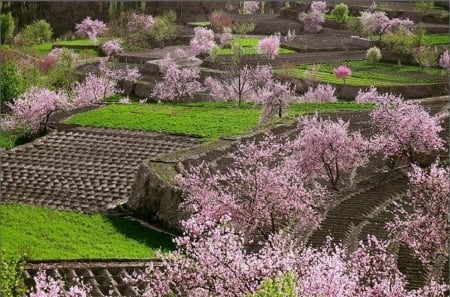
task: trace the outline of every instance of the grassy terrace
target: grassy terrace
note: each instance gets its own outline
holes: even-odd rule
[[[240,109],[234,103],[220,102],[201,102],[199,103],[161,104],[152,104],[142,105],[134,104],[126,105],[114,104],[83,113],[77,114],[68,119],[65,123],[78,124],[84,126],[106,127],[148,131],[158,131],[174,133],[197,134],[208,140],[213,140],[223,136],[230,136],[252,131],[258,124],[261,111],[260,107],[245,103]],[[289,120],[293,119],[295,115],[318,112],[332,112],[353,110],[357,111],[370,109],[371,105],[363,105],[350,102],[339,102],[335,103],[292,103],[289,110]]]
[[[423,36],[423,45],[448,45],[450,42],[450,35],[446,33],[442,33],[438,34],[427,34]],[[369,36],[369,39],[374,40],[379,40],[379,36],[377,35],[372,35],[374,36]],[[412,43],[414,38],[414,36],[412,36],[406,41]],[[383,37],[382,35],[382,39],[383,41]]]
[[[37,55],[43,56],[47,55],[52,49],[52,45],[54,44],[72,46],[70,45],[86,46],[90,45],[94,45],[94,43],[89,39],[79,39],[75,40],[68,40],[64,41],[48,42],[42,43],[38,45],[33,46],[33,49],[39,54]],[[92,54],[93,56],[95,52],[96,54],[94,55],[98,56],[98,52],[97,54],[96,51],[90,50],[77,50],[77,52],[83,53],[83,52]]]
[[[236,38],[238,39],[233,39],[231,42],[238,45],[242,46],[244,54],[258,54],[257,48],[258,42],[259,44],[260,39],[256,38]],[[231,55],[232,53],[231,48],[223,48],[221,47],[217,49],[215,53],[218,55]],[[295,53],[295,51],[289,49],[281,48],[279,50],[279,54]]]
[[[160,248],[164,253],[174,248],[169,236],[145,228],[138,223],[121,218],[116,218],[99,215],[88,215],[74,212],[53,210],[41,207],[7,204],[2,204],[0,208],[2,220],[2,225],[0,238],[2,243],[1,248],[4,257],[17,257],[25,253],[32,259],[74,259],[85,258],[89,259],[100,258],[109,259],[118,258],[144,258],[155,257],[155,252]]]
[[[352,69],[352,75],[346,79],[345,83],[349,85],[358,86],[391,86],[400,85],[423,84],[431,84],[446,80],[446,78],[441,69],[434,68],[424,69],[420,67],[404,65],[400,66],[395,64],[382,63],[378,63],[374,65],[364,61],[353,61],[346,64]],[[319,64],[318,78],[322,83],[343,84],[343,80],[335,77],[332,70],[339,64]],[[281,67],[274,70],[275,73],[284,74],[288,73],[292,76],[298,78],[305,78],[305,71],[311,68],[307,65],[299,65],[294,67],[287,69]],[[428,76],[420,76],[425,74]]]

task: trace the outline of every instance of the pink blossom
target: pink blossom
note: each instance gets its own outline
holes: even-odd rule
[[[238,101],[239,107],[243,101],[249,100],[253,101],[257,96],[257,90],[273,82],[273,76],[271,72],[271,68],[267,66],[258,66],[253,68],[246,65],[237,73],[237,76],[232,76],[227,78],[219,79],[208,77],[206,78],[204,83],[213,98],[221,100],[234,101]]]
[[[307,92],[300,97],[299,100],[301,102],[313,102],[317,103],[328,102],[336,102],[337,98],[335,94],[336,89],[330,85],[329,84],[323,85],[325,84],[320,84],[314,89],[311,87],[309,87]]]
[[[57,111],[64,111],[70,109],[71,105],[66,94],[62,92],[58,92],[52,91],[46,88],[42,88],[32,87],[19,97],[15,99],[13,103],[7,103],[8,107],[11,108],[11,115],[15,122],[15,125],[10,124],[11,127],[19,127],[22,129],[36,133],[41,132],[45,133],[50,115]]]
[[[443,148],[443,141],[439,136],[439,132],[443,129],[439,124],[439,120],[433,117],[420,105],[409,102],[398,100],[388,100],[376,103],[379,105],[370,114],[371,120],[378,131],[372,142],[373,149],[383,154],[385,158],[392,158],[399,161],[402,157],[406,157],[410,162],[414,162],[419,154],[425,154],[438,151]]]
[[[358,103],[372,103],[382,105],[400,104],[403,100],[402,97],[400,97],[390,93],[379,94],[376,87],[372,86],[367,90],[358,89],[358,93],[356,97],[355,96],[355,101]]]
[[[103,35],[107,30],[107,26],[104,22],[97,20],[92,20],[88,15],[80,24],[76,24],[76,30],[75,34],[79,36],[86,36],[93,41],[97,41],[97,37]]]
[[[260,40],[257,47],[259,53],[267,58],[267,59],[272,60],[276,58],[279,54],[280,39],[279,36],[273,35],[274,36],[267,37]]]
[[[217,34],[219,38],[220,44],[223,45],[227,44],[233,37],[232,33],[230,28],[227,27],[223,29],[223,33]]]
[[[325,13],[327,10],[327,5],[326,1],[312,1],[310,6],[311,12],[316,12]]]
[[[98,76],[92,73],[88,73],[85,79],[81,83],[79,82],[76,83],[73,89],[73,101],[75,106],[80,107],[92,105],[98,103],[102,101],[107,97],[119,92],[119,91],[116,87],[116,82],[107,78],[103,76]]]
[[[322,23],[324,23],[325,19],[325,15],[323,12],[317,11],[312,11],[308,14],[303,13],[299,16],[300,22],[301,20],[304,24],[304,29],[306,32],[313,33],[317,33],[321,31],[322,31]]]
[[[449,255],[449,249],[448,242],[449,238],[448,211],[447,207],[450,190],[450,174],[449,167],[440,167],[436,162],[427,170],[413,165],[413,170],[409,175],[409,187],[407,195],[407,201],[396,205],[395,215],[394,219],[388,226],[394,241],[402,242],[411,248],[419,259],[425,263],[431,263],[436,260],[439,256],[447,258]]]
[[[55,59],[56,60],[58,60],[59,56],[63,50],[62,48],[53,48],[47,55],[47,57],[51,57]]]
[[[119,53],[123,52],[120,41],[116,39],[112,40],[110,40],[106,42],[102,45],[102,50],[106,55],[111,56],[117,55]]]
[[[338,78],[342,78],[344,81],[345,84],[345,79],[350,76],[351,76],[352,72],[350,68],[342,65],[338,67],[333,69],[333,71],[334,75]]]
[[[439,66],[440,64],[441,68],[448,69],[450,68],[450,56],[448,50],[446,50],[441,56],[439,62]]]
[[[359,132],[349,133],[349,124],[340,119],[335,121],[320,119],[317,115],[312,117],[303,117],[299,122],[299,127],[302,129],[296,141],[296,147],[298,151],[298,157],[299,167],[303,168],[305,171],[318,176],[325,176],[328,180],[333,188],[336,189],[343,173],[347,171],[361,166],[365,164],[367,160],[367,154],[368,142],[363,138]]]
[[[153,28],[154,23],[154,19],[152,15],[148,15],[138,14],[132,12],[130,16],[130,18],[127,25],[127,29],[132,33],[134,32],[138,32],[142,30],[151,31]]]
[[[34,278],[35,285],[34,286],[29,293],[28,297],[89,297],[92,289],[91,285],[87,285],[78,279],[73,279],[76,284],[71,286],[66,290],[64,281],[58,278],[53,278],[47,275],[45,271],[39,270]]]
[[[246,14],[255,14],[259,9],[259,1],[244,1],[243,4],[243,12]]]
[[[200,77],[200,72],[198,67],[188,68],[181,68],[174,62],[169,59],[167,61],[168,65],[162,81],[158,81],[152,93],[152,95],[162,100],[176,100],[183,99],[187,97],[192,98],[194,94],[200,92],[204,89],[199,81]]]
[[[128,96],[121,98],[118,102],[118,103],[123,104],[131,104],[130,98]]]
[[[238,153],[234,155],[234,164],[225,172],[212,171],[206,164],[192,168],[178,177],[179,184],[188,192],[181,207],[191,214],[190,219],[201,225],[208,219],[219,220],[223,215],[228,215],[234,228],[242,232],[246,239],[261,240],[266,240],[272,235],[277,233],[285,227],[291,226],[299,236],[313,229],[317,228],[322,218],[318,208],[324,205],[326,192],[322,187],[317,184],[306,186],[307,174],[302,172],[291,159],[292,155],[287,148],[290,142],[286,139],[277,139],[272,135],[268,135],[260,143],[250,142],[241,144],[238,149]]]
[[[191,39],[190,44],[191,49],[197,54],[204,53],[209,53],[216,45],[214,41],[214,33],[212,30],[202,27],[198,27],[194,28],[194,37]]]
[[[290,42],[294,40],[296,36],[295,30],[292,30],[292,32],[289,28],[287,35],[284,38],[285,42]]]

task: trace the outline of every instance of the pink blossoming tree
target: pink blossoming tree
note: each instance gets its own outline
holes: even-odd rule
[[[414,25],[414,22],[408,19],[398,19],[400,18],[389,19],[385,12],[377,11],[373,12],[369,11],[362,11],[360,18],[364,33],[370,35],[379,35],[380,41],[382,37],[382,34],[390,32],[401,32],[405,34],[411,34],[411,31]]]
[[[210,53],[212,49],[216,46],[216,44],[214,40],[214,33],[212,30],[202,27],[197,27],[195,28],[194,29],[194,36],[191,40],[190,42],[190,46],[194,53],[198,55],[199,54]]]
[[[448,211],[448,199],[450,192],[450,174],[449,167],[439,167],[436,162],[428,169],[422,169],[413,165],[413,170],[409,175],[409,188],[406,196],[407,200],[403,203],[398,203],[396,208],[394,220],[388,225],[394,241],[405,243],[409,247],[413,250],[418,258],[425,263],[432,263],[440,257],[448,258],[449,254],[449,248],[448,244],[449,236]]]
[[[274,80],[269,66],[258,66],[253,68],[246,65],[242,68],[237,70],[237,73],[229,77],[218,79],[210,77],[206,78],[204,83],[213,98],[221,100],[233,101],[237,100],[239,108],[245,100],[252,100],[257,97],[257,90]]]
[[[151,31],[153,29],[154,21],[154,17],[151,15],[138,14],[134,12],[131,12],[129,20],[127,24],[127,28],[131,33],[135,33],[143,30],[147,31]]]
[[[371,119],[378,132],[372,141],[372,146],[374,150],[383,154],[385,158],[391,158],[394,165],[403,158],[407,158],[411,163],[415,162],[418,155],[436,152],[443,148],[443,142],[438,133],[442,130],[439,120],[433,117],[420,105],[403,101],[391,96],[380,96],[377,103],[377,108],[373,110],[370,114]]]
[[[110,40],[106,42],[102,45],[102,51],[108,56],[114,56],[124,51],[119,40],[115,39],[114,40]]]
[[[296,34],[295,30],[292,30],[292,32],[289,28],[288,32],[284,38],[285,42],[290,42],[294,40],[296,36]]]
[[[315,173],[319,176],[326,176],[333,189],[337,189],[342,174],[347,171],[363,165],[367,160],[366,152],[367,154],[368,143],[359,132],[349,132],[349,124],[340,119],[335,121],[320,119],[317,115],[312,117],[303,117],[299,123],[299,127],[302,129],[296,141],[296,146],[298,149],[298,161],[301,167],[307,172]]]
[[[107,30],[107,25],[103,22],[99,20],[92,20],[88,15],[81,23],[77,24],[76,25],[76,30],[75,34],[79,36],[86,36],[91,40],[95,42],[97,41],[97,37],[103,35]]]
[[[260,8],[260,4],[259,1],[244,1],[243,4],[243,13],[246,14],[253,14],[257,13]]]
[[[250,142],[240,145],[238,154],[234,156],[235,162],[227,172],[215,172],[206,165],[195,167],[184,173],[178,179],[182,188],[188,192],[181,207],[190,214],[190,219],[201,225],[207,220],[217,220],[226,215],[231,217],[230,223],[245,236],[248,240],[253,239],[256,243],[260,240],[268,240],[270,236],[277,233],[285,228],[294,228],[296,233],[300,237],[318,226],[322,218],[319,209],[324,205],[326,191],[317,184],[306,185],[307,175],[300,170],[291,159],[291,153],[285,148],[289,146],[288,140],[280,140],[286,144],[280,144],[273,135],[269,135],[259,143]]]
[[[344,85],[345,83],[345,79],[350,76],[351,76],[352,72],[350,68],[346,66],[342,65],[333,69],[333,72],[336,77],[339,78],[343,79]]]
[[[279,54],[280,41],[280,37],[275,35],[272,36],[268,37],[267,37],[260,40],[257,47],[259,54],[263,55],[266,58],[270,60],[274,60]]]
[[[170,101],[188,98],[192,98],[194,94],[203,91],[204,88],[200,82],[200,72],[198,67],[186,68],[182,68],[180,67],[168,57],[164,61],[167,65],[163,67],[165,72],[162,80],[157,83],[152,93],[152,95],[162,100],[170,100]]]
[[[439,60],[439,64],[441,68],[445,69],[449,69],[450,67],[450,56],[448,50],[446,50],[441,56]]]
[[[85,284],[78,279],[73,280],[76,284],[66,289],[66,284],[60,279],[49,276],[43,271],[38,271],[34,279],[35,284],[27,296],[30,297],[88,297],[92,289],[91,286]]]
[[[120,92],[120,90],[116,87],[116,83],[114,81],[110,80],[103,76],[98,76],[92,73],[88,73],[86,77],[82,82],[78,82],[74,84],[73,91],[73,102],[76,107],[82,107],[92,105],[101,102],[106,98],[110,96]]]
[[[299,97],[298,101],[303,102],[321,103],[324,102],[336,102],[337,98],[335,94],[336,89],[330,85],[329,84],[323,85],[325,84],[320,84],[315,88],[309,87],[307,92],[301,96]]]
[[[71,107],[68,97],[65,93],[53,91],[45,88],[32,87],[19,97],[15,99],[13,103],[9,103],[7,104],[11,111],[11,116],[6,117],[5,122],[8,125],[2,125],[4,129],[16,129],[35,134],[45,134],[47,129],[50,116],[55,112],[69,110]]]
[[[311,10],[309,14],[302,13],[299,17],[300,19],[304,24],[304,29],[306,32],[313,33],[317,33],[321,31],[322,29],[322,24],[325,20],[325,15],[327,7],[327,5],[325,1],[312,1],[311,4],[310,10]]]

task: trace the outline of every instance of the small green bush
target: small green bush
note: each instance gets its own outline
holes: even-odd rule
[[[19,259],[1,259],[0,276],[1,281],[0,284],[0,295],[4,297],[10,297],[25,296],[26,290],[23,278],[25,258],[23,257]]]
[[[42,43],[51,40],[53,33],[52,27],[47,21],[43,20],[39,20],[25,27],[20,34],[20,43],[23,45],[28,46]]]
[[[19,72],[15,65],[11,63],[4,63],[0,68],[0,86],[1,94],[0,92],[2,102],[11,102],[17,97],[25,91],[26,87],[26,82]]]
[[[374,64],[380,61],[382,58],[381,50],[377,47],[376,46],[369,48],[366,53],[366,57],[368,62]]]
[[[48,75],[47,81],[47,85],[51,88],[58,89],[65,89],[69,90],[72,84],[77,80],[77,76],[73,68],[66,66],[68,65],[62,64],[57,64],[56,66],[51,69]]]
[[[354,18],[356,19],[349,19],[346,25],[347,29],[350,31],[360,35],[363,31],[363,26],[360,19],[358,18]]]
[[[296,291],[296,287],[297,279],[295,275],[291,273],[286,273],[281,277],[277,277],[273,280],[268,279],[263,282],[258,291],[248,297],[297,297]]]
[[[422,16],[424,16],[430,13],[433,8],[434,10],[434,2],[432,1],[426,0],[422,0],[416,2],[414,7],[415,11],[419,13]]]
[[[169,11],[160,16],[156,16],[155,19],[152,32],[151,34],[153,39],[163,47],[165,41],[175,39],[177,34],[175,20],[176,22],[176,13],[172,11]]]
[[[245,22],[241,22],[234,26],[234,31],[242,35],[246,35],[248,33],[252,32],[255,28],[255,23],[251,21],[243,21]]]
[[[331,12],[331,13],[335,18],[338,23],[346,23],[348,19],[349,13],[349,9],[347,5],[343,3],[342,3],[335,5],[335,6]]]
[[[14,23],[14,19],[10,11],[8,14],[0,14],[0,21],[1,25],[0,32],[1,32],[0,37],[0,42],[1,44],[10,43],[12,40],[13,34],[15,27]]]

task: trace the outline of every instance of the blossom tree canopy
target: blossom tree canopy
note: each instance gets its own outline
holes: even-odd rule
[[[448,69],[450,68],[450,56],[448,50],[446,50],[441,56],[439,60],[439,64],[441,68]]]
[[[190,44],[191,49],[197,54],[206,53],[210,53],[212,49],[216,46],[216,44],[214,40],[214,33],[212,30],[202,27],[198,27],[194,28],[194,37],[191,39]]]
[[[443,140],[439,137],[439,133],[442,129],[437,118],[432,117],[422,106],[417,104],[400,100],[388,95],[388,96],[378,96],[378,105],[370,114],[371,119],[375,127],[378,131],[371,143],[374,150],[383,154],[385,158],[395,157],[396,158],[406,157],[411,162],[415,162],[418,155],[425,153],[437,152],[443,148]]]
[[[299,165],[307,172],[315,173],[320,176],[322,175],[326,176],[334,189],[337,189],[341,176],[345,171],[361,166],[367,161],[367,151],[368,143],[359,132],[349,132],[349,123],[339,119],[335,122],[330,120],[319,119],[317,115],[310,117],[304,117],[300,120],[299,125],[301,131],[296,141],[296,146],[298,149],[298,159]]]
[[[121,45],[119,40],[115,39],[114,40],[110,40],[106,42],[102,45],[102,51],[108,56],[113,56],[123,52],[123,49]]]
[[[268,37],[266,37],[259,41],[257,48],[258,48],[258,52],[265,57],[270,60],[274,60],[279,54],[280,41],[280,37],[275,35],[272,36]]]
[[[57,111],[62,111],[70,109],[71,107],[68,97],[64,92],[57,92],[44,88],[32,87],[19,97],[15,99],[13,103],[7,103],[8,107],[11,108],[11,116],[6,118],[5,122],[7,125],[2,125],[5,130],[5,128],[14,129],[22,129],[29,132],[36,133],[42,132],[45,133],[50,115]]]
[[[168,56],[163,62],[163,68],[165,72],[162,80],[157,83],[153,91],[152,95],[162,100],[174,100],[181,99],[185,97],[191,97],[196,93],[203,91],[205,89],[200,82],[200,71],[198,67],[186,68],[181,68]]]
[[[107,30],[107,25],[103,22],[99,20],[92,20],[88,15],[80,24],[76,24],[76,30],[75,34],[79,36],[86,36],[90,39],[95,42],[97,41],[97,37],[103,35]]]
[[[318,209],[324,205],[326,191],[317,184],[306,185],[308,178],[307,174],[301,172],[292,160],[288,148],[290,143],[280,144],[285,140],[276,140],[272,134],[259,143],[246,143],[239,146],[239,152],[234,157],[235,162],[227,172],[215,172],[205,165],[194,167],[178,178],[182,188],[187,191],[185,201],[181,206],[191,215],[191,219],[202,225],[205,219],[215,220],[225,215],[230,216],[232,224],[248,238],[252,238],[256,241],[261,240],[266,240],[272,235],[287,227],[295,227],[296,233],[304,234],[312,229],[317,228],[322,218]]]
[[[448,244],[449,236],[448,211],[448,199],[450,192],[450,172],[449,167],[440,167],[436,162],[428,169],[422,169],[417,166],[413,166],[413,170],[409,175],[409,182],[410,186],[408,190],[405,203],[398,203],[396,208],[394,220],[388,226],[394,241],[402,242],[412,249],[418,258],[425,263],[431,263],[436,260],[438,256],[447,258],[449,255],[449,248]]]

